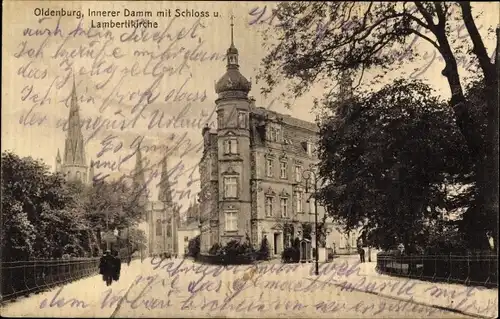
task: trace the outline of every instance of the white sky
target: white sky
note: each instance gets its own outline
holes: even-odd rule
[[[34,9],[40,6],[41,2],[4,2],[3,28],[4,32],[2,68],[3,85],[2,104],[2,151],[11,150],[21,156],[33,156],[53,167],[58,147],[63,153],[65,134],[56,124],[59,118],[67,119],[68,109],[61,100],[69,96],[72,84],[70,80],[62,87],[57,89],[50,83],[60,83],[61,79],[69,75],[63,56],[73,49],[93,47],[95,55],[103,46],[106,38],[67,37],[68,33],[77,27],[78,20],[73,17],[62,17],[60,24],[63,36],[23,36],[25,28],[54,30],[58,17],[41,20],[34,15]],[[138,136],[145,135],[149,145],[153,143],[157,145],[169,143],[169,137],[175,134],[174,143],[185,134],[193,146],[202,142],[201,129],[214,107],[215,98],[214,83],[225,73],[225,61],[188,61],[178,74],[166,75],[155,91],[161,95],[156,102],[149,105],[144,113],[147,117],[137,121],[135,127],[123,131],[101,130],[89,142],[86,148],[87,161],[96,157],[101,148],[102,141],[110,134],[117,136],[116,141],[123,141],[123,148],[116,153],[109,152],[101,156],[100,160],[114,161],[131,153],[127,146]],[[224,54],[230,43],[229,15],[235,15],[235,43],[240,53],[241,72],[254,83],[251,95],[255,97],[259,106],[267,106],[272,102],[272,109],[304,119],[313,121],[314,115],[310,112],[313,97],[321,97],[323,90],[319,85],[313,88],[310,93],[297,101],[291,110],[286,110],[281,102],[275,99],[277,93],[264,100],[254,80],[261,60],[265,53],[259,32],[265,28],[266,24],[249,26],[248,22],[254,19],[249,13],[253,8],[267,6],[266,17],[275,3],[269,2],[148,2],[149,9],[155,13],[159,10],[192,9],[200,11],[219,12],[220,16],[201,19],[202,27],[198,27],[193,38],[187,37],[174,43],[172,48],[205,51],[209,57],[212,53]],[[122,117],[113,114],[121,110],[124,116],[131,118],[130,110],[138,101],[138,96],[127,98],[131,93],[139,90],[143,92],[154,83],[155,78],[148,74],[130,74],[130,68],[137,62],[138,70],[144,68],[148,59],[144,57],[133,57],[134,50],[150,50],[156,54],[165,50],[173,42],[166,38],[160,44],[150,41],[120,43],[120,33],[130,33],[132,29],[112,29],[113,40],[109,41],[105,52],[109,55],[117,47],[124,56],[119,59],[107,57],[102,69],[112,64],[115,74],[87,75],[76,75],[77,91],[87,99],[92,96],[93,102],[81,102],[80,116],[84,118],[102,116],[112,121]],[[204,101],[196,100],[183,117],[196,122],[202,119],[200,128],[188,128],[148,129],[151,113],[157,109],[164,112],[166,119],[177,115],[186,105],[187,101],[174,101],[174,96],[167,102],[160,102],[172,89],[178,89],[187,81],[181,92],[206,93]],[[67,2],[43,2],[43,9],[83,10],[84,16],[84,30],[88,30],[91,18],[86,16],[88,10],[143,10],[148,9],[143,2]],[[484,37],[488,27],[495,27],[498,23],[499,4],[489,3],[475,3],[474,13],[484,12],[477,22]],[[183,28],[189,29],[196,24],[197,18],[160,18],[154,17],[149,19],[159,23],[159,29],[148,29],[148,33],[163,32],[171,22],[168,34],[177,35]],[[441,73],[444,64],[437,58],[422,76],[445,97],[450,97],[447,83]],[[418,48],[423,53],[428,52],[418,62],[405,64],[403,69],[388,75],[385,82],[399,76],[406,76],[416,69],[428,65],[434,49],[424,41],[418,41]],[[19,118],[34,106],[33,113],[44,114],[48,117],[41,125],[23,126]],[[191,190],[191,197],[199,190],[199,182],[188,185],[188,173],[178,179],[177,191]],[[89,70],[93,61],[91,57],[74,58],[70,57],[66,60],[77,70],[83,67]],[[195,166],[201,155],[192,150],[181,159],[186,169]],[[163,63],[177,69],[184,61],[182,54]],[[42,105],[34,105],[33,97],[37,93],[39,98],[46,96],[52,100]],[[38,77],[45,69],[47,73],[44,78],[36,80],[28,76],[29,71],[37,69]],[[115,96],[101,115],[99,109],[109,95]],[[136,157],[122,165],[123,173],[132,168]],[[494,49],[494,39],[485,39],[490,55]],[[169,167],[173,167],[181,160],[178,156],[169,159]],[[151,157],[154,162],[162,155],[158,152],[150,152]],[[191,199],[185,198],[179,202],[185,209]],[[23,66],[27,69],[23,78],[18,70]],[[22,56],[16,57],[23,47],[25,42],[26,49]],[[59,58],[52,57],[62,45]],[[157,197],[157,189],[152,189],[153,199]],[[94,18],[94,22],[103,21],[109,18]],[[84,130],[84,136],[88,138],[91,132]],[[189,145],[184,139],[182,151]],[[121,21],[127,18],[119,17],[112,20]],[[106,82],[102,89],[95,86]],[[121,102],[117,96],[127,96]],[[109,173],[104,168],[96,172]],[[198,179],[197,168],[193,178]],[[462,69],[462,77],[468,74]],[[110,172],[116,176],[122,172]],[[466,35],[465,28],[460,34]],[[24,96],[31,90],[29,97]]]

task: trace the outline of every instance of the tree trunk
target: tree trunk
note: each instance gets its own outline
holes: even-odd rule
[[[461,229],[464,233],[470,249],[483,249],[488,245],[487,232],[485,228],[485,219],[478,216],[484,209],[487,196],[487,187],[488,183],[483,182],[489,177],[484,175],[486,171],[486,147],[472,118],[468,102],[465,98],[461,84],[456,61],[450,46],[444,28],[434,30],[435,34],[440,46],[440,50],[445,62],[445,68],[442,73],[447,78],[452,95],[450,103],[454,111],[459,129],[466,141],[470,154],[476,164],[475,169],[476,178],[478,192],[477,197],[471,207],[464,213],[464,217],[461,225]]]

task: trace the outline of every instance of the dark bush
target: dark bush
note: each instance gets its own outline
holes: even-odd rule
[[[258,252],[257,257],[260,260],[268,260],[269,258],[269,244],[266,236],[262,239],[261,246]]]
[[[200,251],[200,235],[197,236],[189,240],[187,256],[189,257],[198,258]]]
[[[282,262],[285,263],[298,263],[300,260],[300,251],[294,247],[287,247],[289,248],[285,248],[282,253]]]
[[[219,243],[216,243],[210,248],[209,253],[211,255],[216,255],[220,254],[220,249],[221,251],[222,247]]]

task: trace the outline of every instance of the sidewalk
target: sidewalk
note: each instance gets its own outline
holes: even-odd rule
[[[376,288],[371,293],[382,296],[400,300],[407,300],[412,297],[413,302],[428,306],[437,307],[456,312],[477,317],[490,318],[498,318],[498,289],[488,289],[484,287],[469,287],[464,285],[422,281],[420,280],[391,276],[377,273],[375,269],[377,262],[367,262],[359,265],[360,269],[360,274],[367,277],[366,283],[373,282],[377,283]],[[413,294],[411,297],[407,296],[401,296],[398,292],[406,281],[406,288],[415,283],[412,290]]]
[[[101,308],[102,298],[104,292],[111,288],[115,292],[122,290],[126,290],[143,270],[151,268],[149,259],[145,259],[142,264],[140,260],[133,260],[130,265],[122,264],[120,280],[107,287],[105,283],[100,275],[84,278],[66,285],[57,287],[39,294],[35,294],[31,295],[27,298],[20,299],[14,302],[6,304],[0,308],[0,314],[4,317],[91,317],[110,318],[116,306]],[[46,298],[45,306],[41,310],[41,306]],[[89,305],[85,306],[78,302],[84,302]],[[59,302],[60,308],[57,304],[57,300],[64,300]],[[54,298],[59,290],[61,290],[58,296]]]

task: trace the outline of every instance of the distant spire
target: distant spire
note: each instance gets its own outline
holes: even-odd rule
[[[231,29],[231,47],[235,47],[234,44],[234,17],[235,16],[231,15],[231,25],[230,23]]]
[[[161,176],[159,192],[158,196],[158,200],[167,203],[171,203],[173,202],[168,173],[167,159],[167,155],[166,154],[162,160],[161,167]]]
[[[64,165],[77,165],[86,166],[85,154],[84,149],[84,142],[83,135],[81,129],[81,124],[79,112],[79,107],[77,99],[75,78],[73,73],[73,89],[72,87],[70,106],[68,121],[68,130],[66,139],[65,143],[64,156]]]
[[[352,97],[353,85],[352,87],[353,82],[352,79],[351,74],[346,71],[342,71],[340,75],[339,84],[339,100],[343,102],[343,101]]]
[[[60,151],[58,147],[56,159],[57,164],[58,163],[62,162],[61,161]]]
[[[138,201],[141,206],[146,204],[147,198],[147,189],[145,189],[146,183],[144,168],[143,169],[142,155],[139,146],[136,151],[136,160],[135,167],[133,173],[133,185],[134,191],[138,193],[138,198],[137,196]]]
[[[230,23],[231,31],[231,44],[228,50],[227,51],[227,69],[237,69],[239,68],[238,59],[238,51],[234,44],[234,16],[231,15],[231,25]]]

